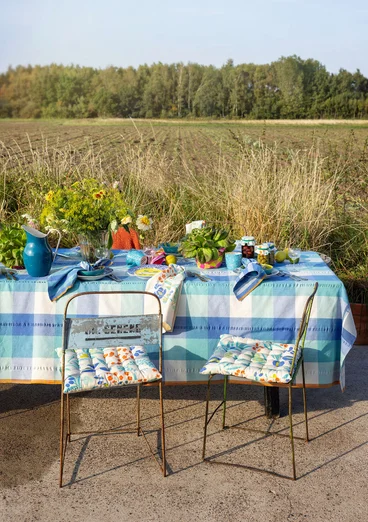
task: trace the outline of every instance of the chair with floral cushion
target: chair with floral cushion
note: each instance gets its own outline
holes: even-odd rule
[[[60,474],[58,486],[62,487],[64,460],[67,446],[74,434],[87,432],[71,431],[71,395],[92,390],[107,390],[118,387],[135,386],[137,390],[137,428],[125,428],[110,430],[102,430],[103,433],[111,431],[115,433],[134,430],[138,436],[143,435],[153,455],[166,477],[164,416],[162,386],[162,320],[161,303],[157,296],[148,292],[132,291],[123,292],[103,291],[77,293],[67,301],[64,312],[62,348],[57,351],[61,359],[62,382],[61,387]],[[141,427],[140,414],[140,393],[142,386],[158,383],[161,421],[161,463],[152,450]],[[95,308],[107,311],[113,310],[112,315],[93,315],[89,312]],[[158,353],[158,370],[147,353]],[[149,313],[140,313],[146,306],[152,300]],[[121,315],[124,306],[130,313]],[[121,313],[115,314],[115,308]]]
[[[237,337],[230,335],[222,335],[216,349],[211,357],[200,371],[200,373],[209,375],[206,404],[202,458],[207,462],[242,467],[256,471],[266,472],[280,477],[296,479],[296,474],[294,444],[294,438],[309,441],[305,379],[303,350],[310,316],[314,298],[318,288],[318,283],[315,283],[313,291],[306,301],[295,344],[287,344]],[[235,428],[264,433],[267,436],[274,435],[290,437],[292,454],[292,477],[269,471],[245,465],[217,461],[212,457],[206,459],[207,428],[215,413],[223,406],[222,429]],[[289,435],[236,426],[226,426],[226,407],[227,385],[229,376],[246,379],[243,382],[252,381],[265,387],[287,387],[289,394],[289,420],[290,428]],[[296,377],[300,367],[301,368],[306,438],[297,437],[293,435],[292,410],[292,390],[296,385]],[[209,416],[210,387],[212,378],[216,375],[224,376],[224,387],[223,400]]]

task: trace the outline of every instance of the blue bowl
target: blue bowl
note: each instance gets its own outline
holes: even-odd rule
[[[163,248],[166,254],[178,254],[179,244],[175,243],[162,243],[158,246],[161,248]]]
[[[103,267],[102,269],[98,269],[87,271],[89,270],[82,270],[78,271],[78,274],[84,276],[89,277],[102,275],[105,269]]]

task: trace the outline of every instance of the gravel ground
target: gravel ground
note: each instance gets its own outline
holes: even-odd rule
[[[201,462],[205,386],[168,387],[164,389],[165,403],[168,476],[163,478],[143,439],[132,433],[95,435],[88,437],[76,436],[67,449],[63,489],[58,488],[59,387],[43,385],[0,385],[0,515],[2,521],[115,521],[127,518],[131,521],[225,521],[324,521],[367,521],[368,439],[368,394],[365,378],[368,374],[368,347],[354,347],[347,359],[347,390],[342,394],[339,387],[308,390],[308,399],[311,443],[296,441],[297,482],[234,467]],[[242,463],[291,475],[290,444],[287,438],[273,437],[264,438],[258,434],[236,430],[221,430],[221,415],[217,414],[210,425],[207,454],[229,463]],[[133,390],[113,390],[77,397],[72,402],[72,420],[74,429],[108,426],[113,428],[134,426],[134,401]],[[257,387],[231,386],[229,396],[228,423],[248,420],[247,425],[263,428],[269,426],[263,415],[263,390]],[[143,391],[142,415],[151,445],[156,448],[159,439],[158,390],[150,388]],[[303,414],[301,392],[296,389],[294,396],[296,435],[303,435]],[[273,429],[287,428],[287,394],[281,389],[281,418],[274,423]],[[211,407],[216,405],[221,393],[221,387],[215,385]]]

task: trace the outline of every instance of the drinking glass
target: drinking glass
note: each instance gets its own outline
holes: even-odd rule
[[[301,249],[297,248],[289,248],[288,253],[289,258],[291,259],[293,263],[300,259],[301,255]]]

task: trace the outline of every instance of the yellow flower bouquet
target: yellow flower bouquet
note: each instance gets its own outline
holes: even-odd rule
[[[116,231],[120,225],[129,231],[129,224],[132,220],[132,213],[128,209],[122,193],[116,185],[109,186],[94,179],[83,179],[68,187],[62,186],[48,192],[45,196],[45,205],[42,211],[40,220],[45,229],[56,228],[65,233],[79,238],[79,243],[96,243],[95,250],[98,243],[105,242],[105,249],[110,249],[112,244],[112,232]],[[104,255],[95,251],[91,256],[97,258]],[[94,259],[86,259],[92,261]]]

